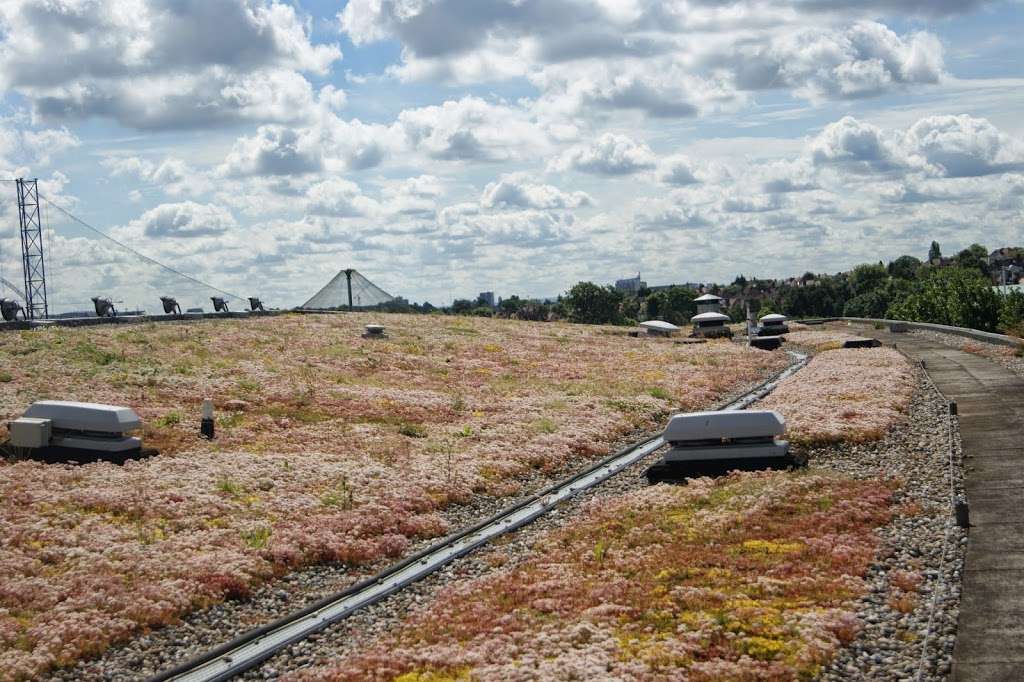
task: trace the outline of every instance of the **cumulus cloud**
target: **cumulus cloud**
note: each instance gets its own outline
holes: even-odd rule
[[[337,45],[312,44],[309,25],[291,5],[265,0],[141,0],[125,5],[97,0],[69,0],[57,4],[43,0],[13,0],[0,6],[0,87],[26,94],[38,115],[51,118],[110,117],[136,128],[168,128],[217,125],[242,120],[293,120],[316,102],[316,95],[300,71],[324,75],[341,54]],[[337,91],[324,92],[325,102],[339,104]]]
[[[402,44],[402,60],[390,73],[407,80],[486,82],[526,76],[543,92],[539,102],[544,111],[568,115],[582,111],[593,114],[615,110],[637,110],[653,117],[687,117],[742,104],[747,98],[743,91],[785,89],[810,100],[861,98],[917,84],[935,83],[942,77],[943,49],[936,36],[923,32],[900,35],[875,20],[880,11],[870,3],[795,1],[768,4],[745,0],[620,2],[585,2],[574,0],[521,0],[516,2],[484,3],[456,0],[406,1],[352,0],[338,16],[341,28],[357,46],[390,38]],[[905,2],[905,12],[940,15],[968,9],[971,4],[921,2]]]
[[[903,149],[898,135],[857,119],[851,116],[847,116],[829,125],[811,142],[810,151],[814,163],[820,166],[832,165],[841,167],[851,172],[883,172],[906,166],[910,163]]]
[[[884,129],[848,116],[826,127],[811,143],[811,153],[814,163],[820,165],[837,165],[857,172],[880,172],[916,170],[932,175],[952,178],[986,175],[1024,169],[1024,144],[1000,131],[987,120],[966,115],[922,117],[905,131]]]
[[[396,124],[403,134],[409,147],[438,160],[495,161],[524,157],[527,153],[543,150],[548,145],[545,134],[522,109],[488,102],[478,97],[468,96],[458,100],[449,100],[440,105],[404,110],[398,117]]]
[[[591,143],[573,146],[551,162],[551,169],[557,171],[572,170],[601,175],[624,175],[652,169],[656,166],[657,158],[646,144],[637,142],[628,136],[611,133],[605,133]]]
[[[315,132],[310,129],[298,129],[275,125],[265,125],[259,127],[255,136],[238,138],[220,169],[221,173],[229,176],[266,175],[289,175],[315,172],[323,169],[323,149]]]
[[[577,208],[588,205],[593,201],[585,192],[564,192],[551,185],[530,182],[529,176],[523,173],[506,174],[496,182],[489,183],[484,189],[480,203],[484,208],[551,209]]]
[[[232,215],[222,207],[210,204],[201,204],[190,201],[162,204],[145,212],[137,219],[130,222],[122,231],[127,234],[157,239],[168,238],[187,238],[219,236],[237,225]]]
[[[753,90],[788,87],[798,96],[813,100],[857,98],[876,95],[905,85],[937,83],[942,73],[942,46],[934,35],[922,33],[902,37],[880,23],[864,20],[840,30],[813,28],[792,32],[782,32],[765,44],[741,47],[732,55],[715,55],[710,62],[734,69],[738,88]]]
[[[500,244],[528,248],[538,247],[568,241],[574,237],[575,218],[571,213],[533,210],[526,210],[508,213],[485,213],[475,204],[462,204],[443,208],[437,215],[437,233],[448,239],[463,240],[483,244]]]
[[[413,216],[431,214],[436,211],[436,199],[445,193],[443,181],[436,176],[424,174],[419,176],[407,178],[401,181],[388,183],[382,190],[382,204],[386,211],[398,214]]]
[[[639,231],[654,232],[701,229],[709,227],[712,223],[698,210],[690,207],[675,205],[652,210],[642,210],[638,212],[635,223]]]
[[[81,144],[79,138],[65,128],[27,129],[19,122],[0,119],[0,170],[6,177],[23,174],[33,166],[44,166],[50,163],[51,156],[77,147]]]
[[[340,178],[330,178],[311,186],[307,194],[308,200],[308,206],[307,210],[311,213],[336,217],[347,217],[366,216],[377,212],[379,206],[377,202],[363,195],[362,191],[356,183]]]
[[[970,177],[1024,169],[1024,144],[1000,131],[987,120],[966,115],[951,116],[947,115],[923,118],[910,127],[906,134],[906,144],[940,174],[949,177]]]
[[[200,187],[188,182],[198,180],[199,173],[180,158],[168,157],[156,162],[135,156],[125,157],[113,156],[103,160],[102,165],[111,171],[114,177],[131,177],[156,185],[167,194],[176,195],[194,190],[201,191]]]
[[[683,186],[699,183],[696,167],[690,158],[684,155],[673,155],[661,159],[658,164],[658,180],[666,185]]]

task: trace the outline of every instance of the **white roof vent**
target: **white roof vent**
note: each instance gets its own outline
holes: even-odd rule
[[[799,464],[789,452],[788,443],[775,438],[785,433],[785,421],[777,412],[765,410],[715,411],[680,414],[672,417],[663,434],[664,440],[672,446],[658,463],[647,469],[648,482],[683,482],[690,478],[702,476],[718,476],[733,470],[785,469]]]
[[[691,322],[698,323],[719,321],[724,322],[729,321],[730,318],[725,314],[714,312],[706,312],[694,316],[691,318]]]
[[[663,321],[655,320],[641,322],[639,326],[645,329],[649,333],[653,333],[657,335],[663,335],[667,336],[673,333],[680,331],[679,327],[673,324]]]
[[[100,404],[82,402],[45,400],[34,403],[25,412],[24,417],[50,419],[54,428],[58,429],[122,434],[142,427],[142,421],[131,408]]]

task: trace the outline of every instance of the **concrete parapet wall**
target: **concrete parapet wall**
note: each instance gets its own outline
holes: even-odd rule
[[[961,336],[985,342],[1014,347],[1024,344],[1024,340],[1016,337],[970,329],[938,324],[886,319],[847,317],[839,317],[835,318],[806,318],[813,321],[846,321],[872,324],[879,323],[887,325],[898,323],[904,324],[910,329],[918,329],[939,332]],[[795,320],[799,322],[804,322],[804,320]]]

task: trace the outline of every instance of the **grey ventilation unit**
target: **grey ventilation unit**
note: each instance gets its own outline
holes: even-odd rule
[[[775,411],[745,410],[689,413],[673,416],[664,432],[663,438],[671,447],[659,462],[646,470],[649,482],[680,482],[700,476],[718,476],[733,470],[786,469],[801,464],[790,454],[788,442],[775,439],[785,433],[785,420]]]
[[[120,463],[152,452],[143,453],[141,439],[126,434],[142,428],[142,422],[133,410],[126,407],[89,403],[47,400],[33,403],[23,415],[8,424],[9,439],[4,446],[8,453],[23,454],[48,461],[68,461],[87,462],[103,460]]]

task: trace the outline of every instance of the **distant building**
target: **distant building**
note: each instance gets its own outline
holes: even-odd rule
[[[615,282],[615,288],[623,292],[636,294],[642,289],[647,287],[646,282],[642,281],[639,272],[636,278],[620,279]]]
[[[481,305],[485,305],[489,307],[494,308],[496,304],[495,299],[495,293],[492,291],[488,291],[482,292],[478,295],[478,301]]]

